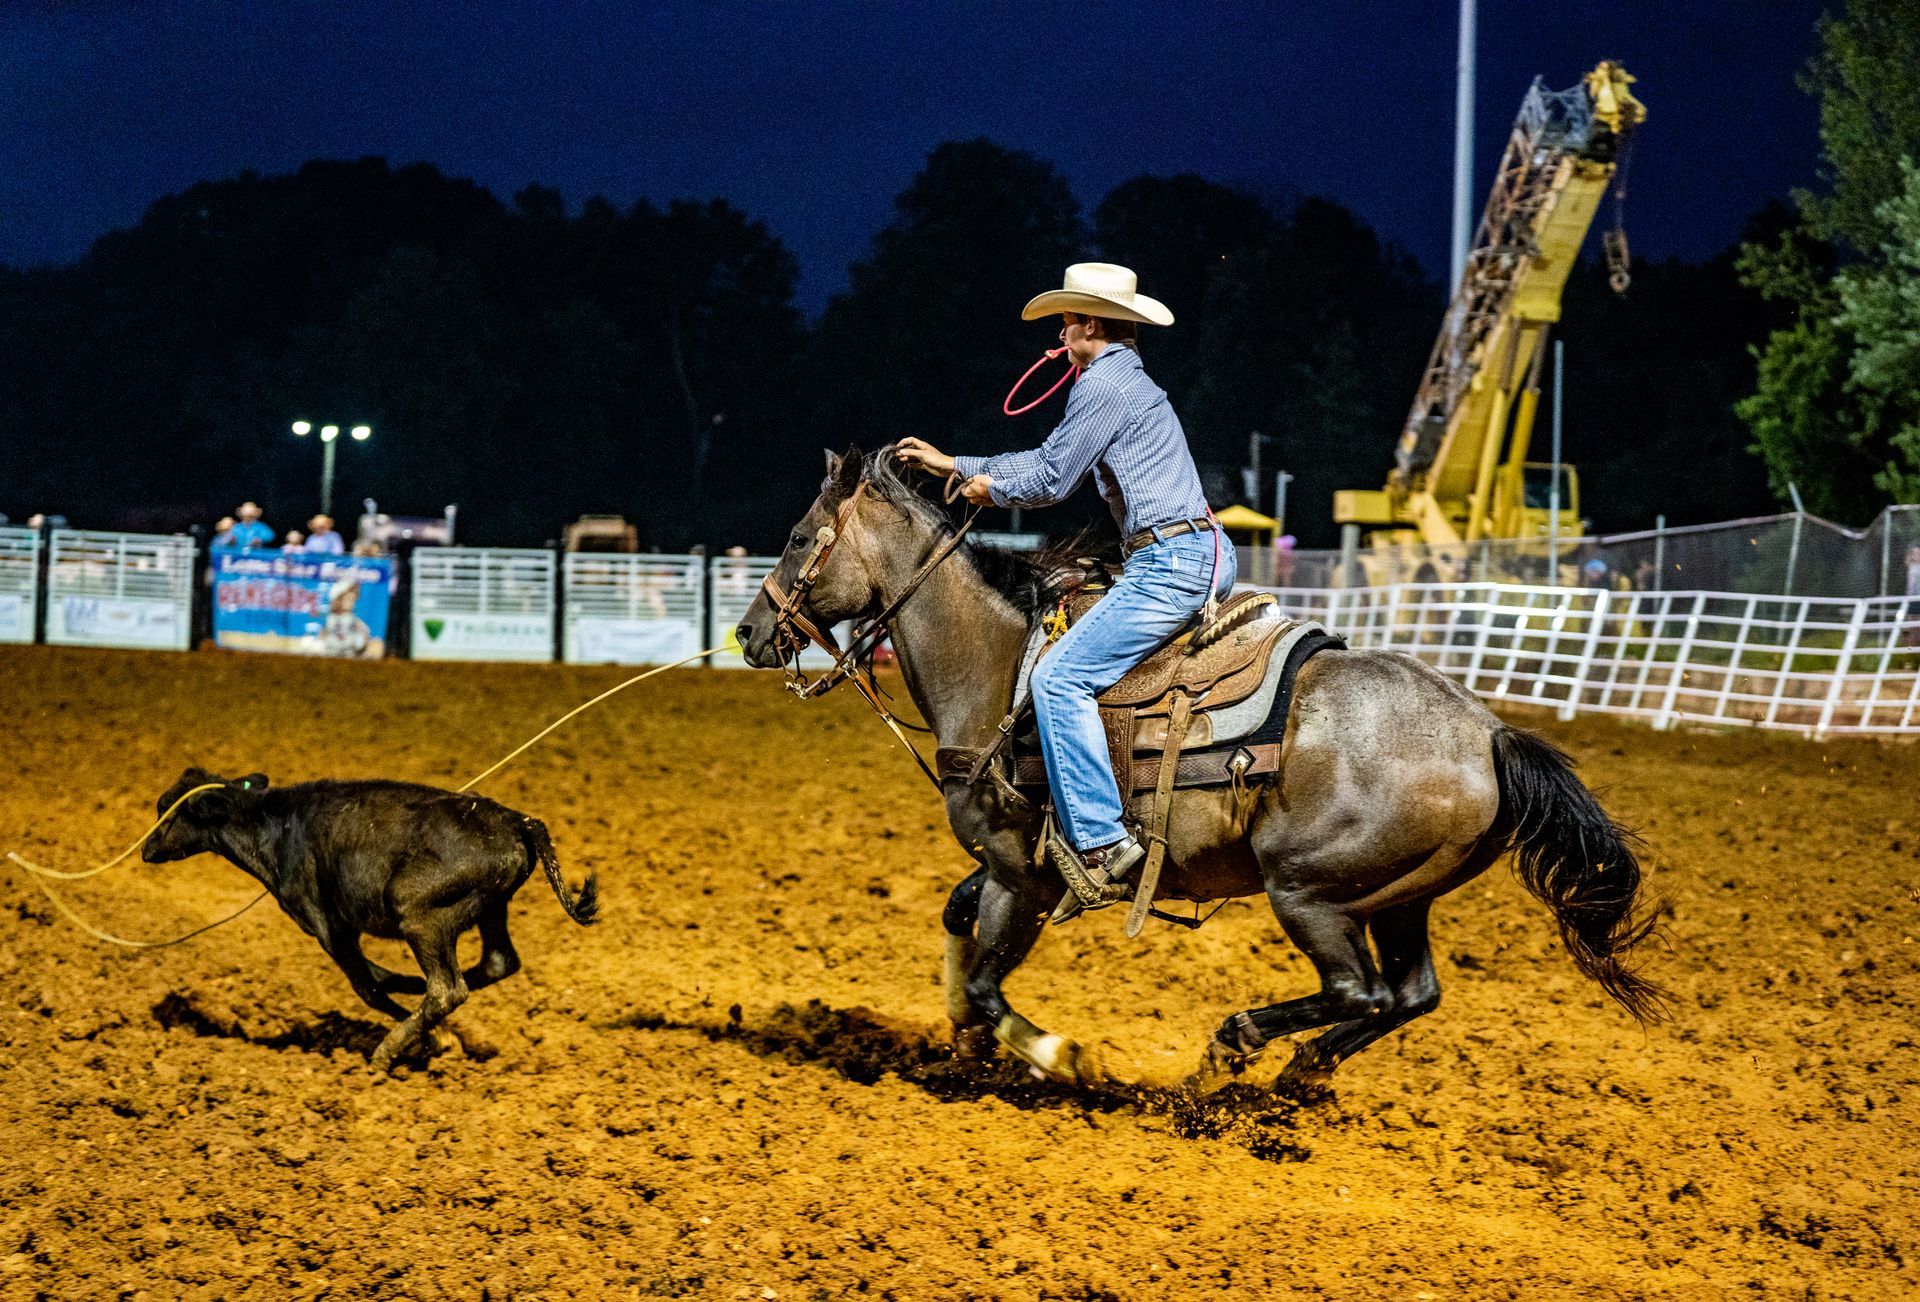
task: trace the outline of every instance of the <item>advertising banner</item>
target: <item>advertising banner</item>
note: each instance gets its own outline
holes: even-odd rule
[[[185,617],[177,603],[165,599],[67,595],[51,603],[49,610],[48,642],[54,643],[136,648],[179,649],[185,645]]]
[[[569,626],[566,659],[575,663],[660,664],[671,663],[700,651],[702,647],[696,626],[689,620],[661,619],[636,619],[596,616],[577,616]]]
[[[387,557],[356,557],[329,554],[217,548],[213,552],[213,624],[216,643],[224,648],[355,658],[378,658],[385,654],[395,561]]]
[[[34,634],[33,621],[33,608],[24,594],[0,592],[0,642],[32,642]]]
[[[553,658],[553,620],[551,612],[540,614],[430,612],[416,611],[412,621],[411,655],[413,659],[547,661]]]

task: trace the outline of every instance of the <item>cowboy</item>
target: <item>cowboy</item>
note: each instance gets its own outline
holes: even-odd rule
[[[1230,590],[1236,572],[1232,544],[1214,527],[1185,433],[1164,392],[1147,377],[1137,348],[1138,324],[1172,325],[1171,310],[1138,291],[1135,272],[1110,263],[1079,263],[1067,268],[1062,289],[1039,294],[1023,308],[1022,320],[1061,315],[1060,340],[1082,373],[1071,391],[1063,420],[1038,449],[988,457],[948,456],[918,437],[900,441],[895,455],[936,474],[958,474],[966,500],[981,505],[1041,507],[1067,498],[1090,472],[1119,525],[1128,557],[1123,574],[1110,592],[1066,632],[1033,672],[1032,695],[1047,772],[1066,845],[1095,889],[1091,896],[1068,891],[1055,920],[1124,899],[1128,874],[1146,858],[1146,850],[1122,821],[1124,802],[1113,773],[1096,698],[1190,622],[1209,600]]]

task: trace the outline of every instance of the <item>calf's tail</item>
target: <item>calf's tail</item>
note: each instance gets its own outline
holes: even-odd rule
[[[1518,873],[1527,888],[1553,911],[1567,952],[1578,967],[1639,1021],[1658,1020],[1666,1015],[1666,991],[1625,966],[1621,958],[1655,930],[1656,912],[1639,910],[1640,867],[1633,852],[1634,836],[1614,822],[1574,772],[1571,758],[1551,744],[1524,731],[1503,726],[1494,731],[1492,743],[1501,801],[1501,816]]]
[[[544,872],[563,910],[576,924],[589,925],[597,920],[598,905],[595,874],[589,873],[576,897],[563,877],[546,825],[537,819],[524,818],[522,834],[530,859],[537,861]]]

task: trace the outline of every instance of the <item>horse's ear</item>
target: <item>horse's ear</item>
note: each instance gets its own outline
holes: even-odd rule
[[[839,480],[843,458],[831,449],[823,449],[825,458],[827,475],[827,482],[832,483]]]

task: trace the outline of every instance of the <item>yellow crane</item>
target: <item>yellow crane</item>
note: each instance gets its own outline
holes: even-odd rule
[[[1472,543],[1493,539],[1545,539],[1550,531],[1551,464],[1527,461],[1549,328],[1559,318],[1562,290],[1631,133],[1645,118],[1645,109],[1629,89],[1634,80],[1619,64],[1605,60],[1568,91],[1548,91],[1537,77],[1521,106],[1463,271],[1402,433],[1385,489],[1337,491],[1334,509],[1348,557],[1355,556],[1361,528],[1372,528],[1368,542],[1377,550],[1424,543],[1437,573],[1458,569]],[[1560,534],[1582,532],[1578,479],[1571,467],[1562,467]],[[1606,232],[1606,247],[1615,290],[1624,290],[1627,263],[1624,233]]]

